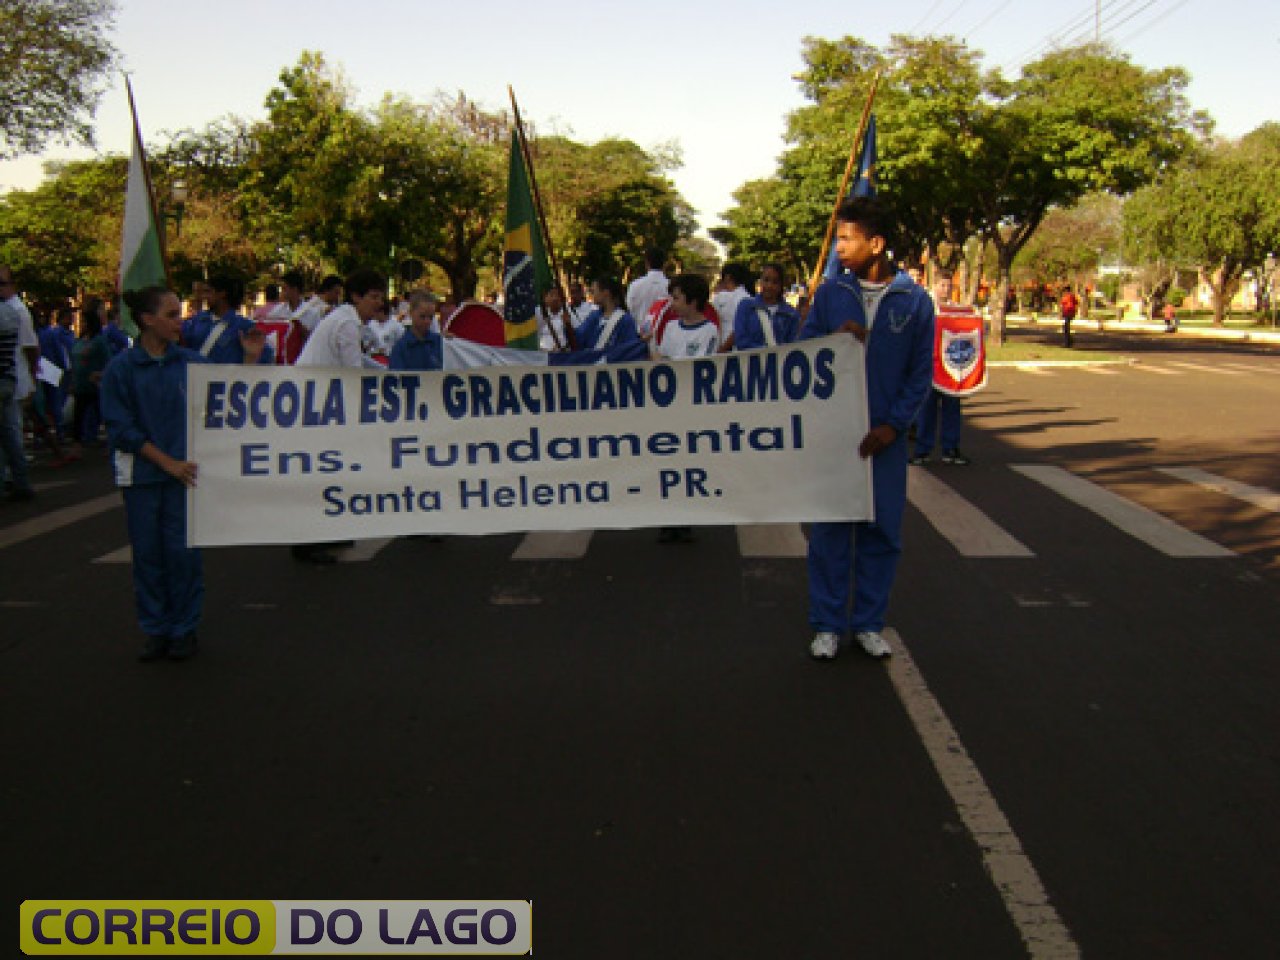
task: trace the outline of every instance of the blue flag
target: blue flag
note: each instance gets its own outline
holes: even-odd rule
[[[858,164],[857,173],[852,187],[849,193],[849,197],[872,197],[876,196],[875,173],[877,152],[876,147],[876,121],[873,113],[869,119]],[[836,246],[833,240],[829,253],[823,276],[827,279],[837,276],[840,272],[841,268],[836,252]]]

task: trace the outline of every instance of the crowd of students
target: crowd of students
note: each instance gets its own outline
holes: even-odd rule
[[[198,466],[187,459],[183,389],[187,364],[198,363],[263,364],[279,362],[321,367],[385,366],[408,370],[441,369],[452,307],[425,290],[389,304],[386,279],[373,270],[358,270],[347,278],[327,277],[309,294],[303,276],[289,272],[250,317],[243,315],[244,285],[230,277],[218,277],[194,290],[184,319],[179,297],[161,286],[125,293],[140,334],[128,350],[114,338],[99,306],[86,305],[74,340],[63,312],[47,335],[49,361],[72,372],[70,392],[76,402],[73,428],[81,438],[99,415],[106,423],[118,483],[125,489],[138,615],[145,639],[140,659],[185,659],[194,653],[203,592],[198,551],[185,547],[185,489],[197,485]],[[614,278],[594,281],[589,301],[581,285],[547,291],[538,313],[540,341],[547,348],[599,351],[608,358],[684,360],[732,350],[758,349],[835,333],[850,333],[865,344],[870,429],[857,454],[872,461],[875,521],[811,525],[809,555],[811,656],[824,660],[835,656],[846,633],[869,655],[882,658],[892,652],[881,631],[901,549],[900,530],[906,490],[907,432],[931,387],[934,307],[928,294],[889,259],[893,225],[875,199],[846,200],[837,213],[836,252],[843,270],[820,285],[805,317],[783,297],[788,278],[779,264],[763,266],[755,291],[745,267],[726,265],[713,293],[705,277],[686,273],[667,279],[662,250],[647,251],[647,271],[626,289]],[[688,528],[666,528],[662,540],[688,540]],[[0,297],[0,338],[10,325]],[[6,403],[4,370],[0,367],[0,402]]]

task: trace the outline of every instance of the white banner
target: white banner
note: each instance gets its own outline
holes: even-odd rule
[[[870,464],[856,450],[868,430],[862,346],[846,334],[781,347],[687,361],[588,366],[500,367],[461,371],[401,372],[262,366],[190,365],[188,377],[189,456],[199,465],[199,486],[189,493],[188,539],[195,546],[314,542],[427,533],[452,534],[861,519],[873,517]]]

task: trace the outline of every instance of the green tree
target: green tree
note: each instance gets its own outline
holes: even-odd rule
[[[1247,268],[1261,268],[1268,254],[1280,249],[1280,124],[1268,123],[1236,142],[1221,142],[1184,164],[1167,172],[1159,181],[1137,192],[1124,207],[1124,228],[1127,257],[1162,261],[1198,268],[1213,291],[1215,325],[1224,323],[1227,306]]]
[[[89,121],[102,94],[102,84],[118,62],[118,55],[108,36],[116,15],[116,0],[6,0],[0,7],[0,59],[6,73],[0,87],[0,160],[43,150],[51,141],[76,142],[92,146],[92,130]]]
[[[1054,281],[1069,280],[1077,289],[1096,277],[1102,251],[1118,249],[1121,235],[1122,201],[1114,195],[1096,192],[1087,196],[1071,208],[1055,208],[1048,213],[1040,227],[1023,248],[1014,263],[1014,278],[1022,280]]]
[[[115,287],[118,266],[127,161],[120,156],[106,159],[46,164],[46,179],[32,191],[13,191],[0,198],[0,259],[10,264],[21,275],[25,292],[38,299],[55,300],[84,293],[109,294]]]

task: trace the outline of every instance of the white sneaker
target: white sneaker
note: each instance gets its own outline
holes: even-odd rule
[[[892,651],[888,643],[879,632],[871,631],[855,633],[855,638],[865,652],[870,656],[877,658],[884,658],[890,656]]]
[[[833,632],[817,632],[811,641],[810,652],[812,657],[816,659],[832,659],[836,657],[838,649],[838,635]]]

